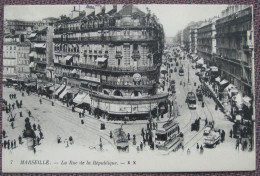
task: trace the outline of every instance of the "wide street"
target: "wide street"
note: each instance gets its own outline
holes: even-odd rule
[[[233,123],[228,120],[225,116],[219,109],[215,111],[215,106],[216,104],[213,99],[208,98],[210,97],[203,96],[204,102],[204,109],[202,106],[202,102],[197,100],[197,109],[189,109],[187,103],[184,103],[188,92],[192,91],[196,94],[196,89],[200,84],[199,78],[195,75],[196,69],[192,69],[192,65],[196,65],[186,58],[185,60],[176,59],[179,64],[178,67],[174,61],[169,64],[174,64],[170,68],[168,75],[171,75],[169,80],[175,80],[176,93],[175,98],[176,96],[176,101],[178,105],[178,113],[179,115],[176,120],[179,122],[181,131],[184,133],[184,145],[185,149],[195,150],[197,143],[201,146],[203,143],[203,138],[204,140],[203,133],[205,124],[205,120],[207,117],[207,121],[214,121],[215,125],[213,126],[217,129],[225,130],[225,141],[216,147],[217,148],[224,146],[226,147],[230,147],[235,149],[235,139],[231,139],[229,136],[229,133],[232,128]],[[200,128],[199,132],[195,131],[191,131],[191,125],[197,118],[201,117]],[[184,76],[179,76],[179,69],[183,64],[184,72]],[[177,72],[174,72],[175,66],[177,68]],[[170,69],[174,71],[170,74]],[[183,57],[184,55],[182,52],[181,56]],[[189,77],[189,83],[188,80],[188,75]],[[181,81],[183,83],[180,85]],[[196,83],[196,86],[193,84]]]

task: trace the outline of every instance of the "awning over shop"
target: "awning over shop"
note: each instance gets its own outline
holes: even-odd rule
[[[220,77],[218,77],[216,78],[215,79],[216,82],[220,82]]]
[[[36,36],[38,34],[36,33],[31,33],[30,36],[30,38],[32,38]]]
[[[208,65],[204,64],[201,66],[206,69],[208,67],[206,66]]]
[[[76,69],[72,69],[74,70],[70,73],[74,73],[72,74],[77,73],[77,70]]]
[[[35,46],[35,48],[46,48],[46,44],[44,43],[37,43],[33,46]]]
[[[210,67],[210,70],[213,72],[217,72],[218,70],[218,68],[214,66]]]
[[[227,84],[228,82],[228,81],[224,79],[224,80],[221,81],[220,84],[221,85]]]
[[[65,57],[66,62],[67,61],[71,59],[72,59],[72,55],[69,55]]]
[[[246,96],[244,97],[243,98],[243,103],[248,107],[252,106],[251,105],[250,101],[252,100],[250,97]]]
[[[237,108],[240,110],[242,109],[243,102],[243,98],[242,93],[239,93],[233,97],[233,99],[236,103]]]
[[[30,83],[26,83],[25,85],[29,87],[30,86],[36,86],[36,82],[32,82]]]
[[[35,66],[34,62],[32,62],[29,64],[29,68],[34,68]]]
[[[204,61],[202,57],[201,59],[200,59],[195,63],[200,64],[204,64]]]
[[[88,93],[84,98],[82,102],[82,103],[86,103],[91,104],[91,99]]]
[[[232,84],[230,84],[224,89],[228,91],[229,91],[234,88],[236,88],[236,86]]]
[[[29,56],[30,57],[34,57],[34,53],[30,53]]]
[[[232,97],[232,93],[233,95],[238,93],[238,90],[235,85],[231,84],[229,84],[225,89],[228,93],[230,97]]]
[[[55,92],[55,95],[59,95],[60,92],[63,91],[66,86],[65,85],[61,85]]]
[[[79,90],[78,88],[68,88],[67,91],[67,93],[76,94],[80,91]]]
[[[79,93],[73,100],[73,102],[78,104],[82,103],[84,98],[85,98],[86,94],[84,93]]]
[[[99,58],[98,58],[94,61],[99,62],[104,62],[108,59],[107,58],[101,57]]]
[[[60,100],[61,99],[67,94],[67,89],[71,87],[66,87],[59,96]]]

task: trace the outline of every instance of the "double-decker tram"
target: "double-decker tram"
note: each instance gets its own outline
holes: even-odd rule
[[[155,145],[159,150],[174,151],[176,151],[182,146],[183,138],[182,136],[181,138],[179,124],[173,120],[170,120],[164,124],[156,130]]]
[[[129,145],[127,136],[125,132],[123,131],[122,126],[121,128],[115,129],[113,132],[113,136],[114,142],[118,150],[122,150],[127,151],[129,150]]]
[[[194,93],[192,92],[188,92],[186,100],[186,104],[187,103],[189,108],[192,109],[196,109],[196,97]]]

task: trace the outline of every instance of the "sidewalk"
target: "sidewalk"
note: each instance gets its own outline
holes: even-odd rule
[[[230,104],[224,103],[220,101],[216,93],[213,89],[212,86],[205,82],[204,83],[204,84],[207,88],[212,94],[215,101],[221,108],[227,117],[228,116],[230,118],[231,118],[231,114],[230,116],[231,113],[230,110],[231,112],[231,108]]]

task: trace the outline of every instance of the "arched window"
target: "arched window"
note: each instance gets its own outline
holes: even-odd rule
[[[123,96],[121,92],[118,90],[117,89],[114,93],[115,96]]]
[[[109,95],[109,92],[106,90],[102,91],[105,93],[103,94]]]
[[[141,92],[139,91],[133,91],[131,95],[133,97],[137,97],[141,96]]]

